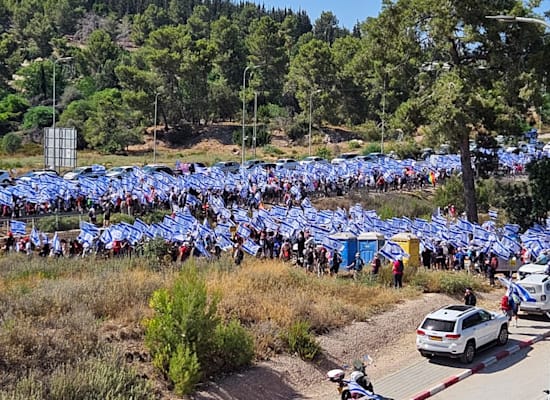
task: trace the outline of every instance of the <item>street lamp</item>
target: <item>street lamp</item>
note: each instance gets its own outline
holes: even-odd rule
[[[246,92],[245,94],[246,86],[246,75],[249,69],[254,69],[259,68],[263,66],[263,64],[257,64],[259,65],[247,66],[244,70],[243,75],[243,79],[242,92],[243,90],[242,99],[242,163],[240,164],[244,165],[245,159],[245,128],[246,106]]]
[[[308,138],[308,142],[309,156],[313,155],[312,154],[312,99],[314,94],[322,93],[320,89],[317,90],[313,91],[310,93],[309,102],[309,125]]]
[[[156,163],[157,145],[157,119],[158,99],[159,94],[158,91],[155,95],[154,110],[154,132],[153,130],[154,135],[153,154],[153,162]]]
[[[54,164],[52,167],[57,170],[57,166],[56,149],[59,154],[61,150],[57,144],[56,123],[56,67],[58,62],[62,62],[72,60],[73,57],[62,57],[54,60],[53,65],[53,75],[52,84],[53,88],[52,93],[53,91],[52,102],[52,123],[54,142],[53,162]]]
[[[530,23],[534,23],[543,25],[548,28],[550,28],[550,24],[544,20],[536,18],[526,17],[519,17],[508,15],[492,15],[484,17],[488,19],[492,19],[496,20],[500,22],[511,23],[517,22]]]

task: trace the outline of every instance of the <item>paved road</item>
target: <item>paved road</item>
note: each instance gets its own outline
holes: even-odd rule
[[[447,359],[439,359],[427,360],[418,355],[418,361],[411,365],[405,366],[399,371],[375,382],[375,388],[377,393],[399,400],[409,399],[418,393],[436,386],[447,378],[459,374],[469,368],[457,360]],[[507,345],[503,347],[496,346],[479,353],[470,367],[512,345],[517,344],[521,341],[528,340],[537,335],[550,331],[550,322],[541,317],[525,317],[519,321],[519,327],[510,327],[510,339]],[[534,348],[528,347],[520,352],[525,359]],[[511,399],[511,397],[491,397],[491,399]],[[440,399],[446,399],[445,394],[449,389],[442,392]],[[488,372],[480,371],[480,377],[486,376]],[[472,377],[465,379],[463,385],[467,385]],[[506,359],[501,361],[494,367],[499,368]],[[527,396],[522,399],[529,400]],[[482,398],[478,396],[470,398]]]
[[[456,384],[430,398],[436,400],[492,399],[507,400],[521,399],[528,400],[546,400],[545,394],[541,391],[550,387],[550,338],[536,344],[531,348],[525,348],[478,373],[473,375],[465,380]]]

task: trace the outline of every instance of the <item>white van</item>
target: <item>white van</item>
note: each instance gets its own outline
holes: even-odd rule
[[[537,300],[534,302],[522,302],[520,306],[520,310],[528,314],[533,314],[544,315],[550,320],[550,276],[546,274],[531,274],[516,283],[520,285],[528,291],[530,295]]]

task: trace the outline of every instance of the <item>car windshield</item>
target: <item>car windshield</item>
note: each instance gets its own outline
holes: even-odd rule
[[[430,318],[427,318],[424,322],[422,326],[423,329],[442,332],[453,332],[454,330],[455,325],[455,321],[449,321]]]

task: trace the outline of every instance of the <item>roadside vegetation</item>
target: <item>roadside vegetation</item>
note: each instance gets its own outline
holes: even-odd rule
[[[82,399],[86,398],[145,399],[160,397],[159,386],[182,394],[193,390],[195,384],[209,378],[217,371],[229,372],[244,367],[254,360],[268,359],[276,354],[289,353],[307,359],[315,359],[320,352],[315,336],[390,309],[397,303],[419,296],[423,292],[461,293],[467,285],[481,292],[486,289],[480,279],[460,273],[406,270],[404,291],[390,288],[390,269],[386,266],[374,281],[366,274],[360,282],[344,278],[318,278],[292,266],[275,261],[247,260],[241,268],[235,268],[228,257],[210,264],[199,260],[179,266],[168,264],[160,266],[148,259],[114,259],[91,262],[87,259],[29,259],[23,256],[9,255],[0,259],[0,393],[0,398],[21,399]]]

